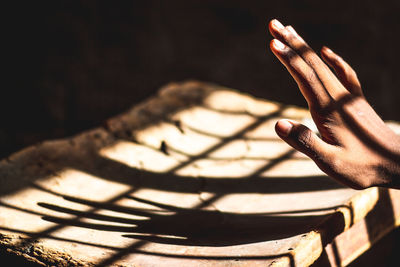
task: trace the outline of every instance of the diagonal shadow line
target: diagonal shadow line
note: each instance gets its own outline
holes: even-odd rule
[[[228,223],[227,226],[230,227],[234,226],[230,223],[231,219],[237,220],[237,219],[243,223],[243,219],[250,221],[255,220],[259,222],[254,224],[254,227],[258,228],[262,227],[263,228],[270,226],[274,228],[278,226],[279,229],[281,223],[285,221],[292,224],[298,220],[292,217],[287,218],[264,216],[249,214],[245,214],[241,215],[233,213],[225,214],[223,215],[229,215],[225,221],[215,217],[217,213],[213,211],[203,211],[197,214],[205,213],[200,216],[211,216],[215,219],[219,219],[216,222]],[[150,223],[150,228],[146,226],[147,222],[142,220],[141,222],[145,228],[141,227],[133,229],[133,227],[119,227],[107,225],[96,224],[85,222],[77,222],[73,220],[69,219],[60,218],[52,217],[47,217],[46,220],[64,224],[87,228],[94,229],[109,231],[120,231],[131,232],[135,233],[138,232],[147,233],[149,229],[151,230],[153,226],[158,227],[156,221],[156,224]],[[217,246],[226,245],[226,241],[232,244],[231,236],[228,241],[226,236],[221,231],[223,240],[213,241],[215,238],[212,240],[202,238],[201,240],[197,240],[198,238],[196,232],[189,229],[182,229],[178,226],[178,231],[171,228],[172,232],[165,231],[161,231],[157,234],[167,234],[169,233],[176,236],[183,235],[181,236],[187,238],[184,240],[178,240],[175,238],[173,243],[180,244],[179,241],[181,241],[182,245],[210,245],[212,244]],[[247,243],[250,241],[252,242],[264,240],[266,233],[268,236],[272,235],[268,231],[264,233],[260,233],[257,229],[256,231],[252,230],[249,232],[245,230],[251,236],[246,238],[246,240],[238,240],[234,241],[234,243]],[[143,239],[147,238],[147,241],[151,241],[161,243],[167,243],[169,242],[167,237],[162,237],[155,236],[154,238],[144,237]],[[309,219],[316,218],[322,218],[321,215],[314,216],[312,215],[306,215],[308,216],[303,216],[299,223],[303,223],[303,225],[305,221],[308,224],[313,221]],[[192,210],[191,208],[181,209],[184,211],[190,211],[187,213],[184,212],[176,215],[182,218],[191,214],[196,216],[196,212],[190,212]],[[169,208],[169,206],[164,207],[163,204],[158,204],[152,201],[147,201],[147,204],[158,206],[165,208]],[[240,227],[236,230],[242,229],[238,232],[244,234],[243,230],[246,229],[250,229],[253,227],[244,227],[237,225]],[[272,219],[276,223],[270,224]],[[288,235],[292,231],[288,231],[285,235]],[[148,232],[155,234],[157,232]],[[126,237],[135,237],[130,235]],[[234,230],[237,226],[231,229]],[[246,218],[239,218],[244,216]],[[163,220],[161,217],[157,218]],[[136,200],[140,200],[139,198]],[[275,236],[277,234],[273,234]]]
[[[289,151],[274,159],[270,161],[262,167],[255,171],[254,171],[250,177],[257,177],[259,178],[261,174],[277,165],[287,159],[291,158],[293,154],[295,154],[296,151],[294,149],[290,149]],[[267,179],[269,179],[268,177]]]
[[[52,235],[48,234],[44,234],[41,238],[56,240],[61,241],[71,242],[84,245],[112,250],[117,251],[124,249],[119,247],[109,246],[103,244],[99,244],[81,241],[67,238],[59,237]],[[36,234],[33,232],[26,231],[15,229],[4,227],[0,227],[0,230],[8,231],[16,233],[23,234],[28,236],[32,236]]]
[[[23,208],[19,207],[6,203],[2,201],[0,201],[0,206],[1,206],[12,209],[16,210],[30,214],[40,216],[45,216],[48,214],[41,213],[36,211],[30,210]]]
[[[99,266],[108,266],[120,259],[121,259],[128,254],[132,253],[134,249],[135,250],[136,250],[141,247],[148,243],[147,241],[141,240],[134,243],[122,251],[120,251],[117,253],[106,259],[101,261],[98,265]],[[196,206],[200,206],[203,204],[201,203]],[[221,197],[219,196],[217,196],[217,199]],[[196,207],[195,205],[195,207],[192,208],[195,209]]]
[[[115,160],[103,157],[98,157],[99,166],[95,168],[90,168],[70,162],[69,167],[82,171],[103,179],[130,185],[132,184],[136,186],[174,192],[196,193],[200,190],[205,192],[216,193],[226,192],[235,193],[283,193],[337,189],[344,188],[344,186],[324,175],[314,176],[282,177],[258,177],[257,175],[261,174],[289,157],[293,152],[289,152],[266,164],[258,170],[253,173],[248,174],[242,178],[218,177],[213,178],[202,176],[197,177],[189,176],[179,176],[173,173],[168,172],[164,173],[155,173],[142,171],[139,176],[137,170]],[[287,186],[295,182],[296,186]]]
[[[294,267],[294,260],[293,255],[289,253],[280,255],[266,256],[256,256],[256,258],[252,256],[229,257],[223,256],[203,256],[174,254],[158,253],[144,251],[137,249],[145,245],[149,241],[141,240],[135,243],[134,243],[125,249],[116,253],[112,256],[100,262],[98,265],[102,267],[108,266],[117,261],[121,259],[127,255],[131,253],[140,253],[150,255],[156,255],[165,257],[182,258],[204,259],[213,260],[220,260],[237,259],[244,260],[249,259],[247,260],[255,259],[272,259],[284,257],[289,257],[290,267]],[[219,195],[211,197],[213,199],[218,199],[222,196]],[[195,209],[203,204],[201,203],[191,208]]]
[[[223,114],[236,115],[247,115],[255,118],[259,118],[264,116],[266,115],[256,115],[247,111],[238,111],[221,109],[215,108],[210,106],[203,103],[201,106],[202,108],[215,112]],[[279,104],[279,106],[282,106],[282,104]]]
[[[123,231],[129,233],[140,233],[168,235],[187,237],[183,244],[196,245],[213,245],[217,246],[240,243],[250,243],[256,241],[260,241],[274,237],[288,236],[292,233],[306,231],[316,223],[330,214],[306,214],[299,216],[279,216],[247,214],[245,213],[241,214],[229,212],[223,212],[211,210],[201,210],[190,208],[177,208],[147,200],[145,200],[145,203],[176,212],[172,214],[155,214],[148,220],[132,220],[129,227],[116,225],[101,224],[83,221],[77,221],[67,218],[59,218],[52,216],[47,216],[43,219],[50,221],[75,226],[106,231]],[[206,234],[215,229],[218,233],[214,238]],[[231,236],[235,236],[239,233],[240,240],[233,240]],[[109,218],[97,218],[95,219],[106,220]],[[298,225],[296,231],[292,226]],[[162,237],[164,243],[167,239]],[[232,231],[237,233],[232,235]],[[246,238],[241,238],[245,235],[246,233]],[[66,213],[70,213],[67,209]]]
[[[240,131],[234,135],[228,138],[227,138],[218,144],[208,149],[204,152],[177,166],[171,169],[170,172],[173,172],[205,156],[215,150],[218,149],[227,143],[238,138],[238,137],[243,136],[244,133],[251,129],[253,129],[259,125],[264,121],[268,119],[278,115],[281,111],[277,111],[267,116],[264,116],[251,125]],[[106,260],[102,263],[113,262],[123,256],[124,252],[120,252],[115,255]],[[58,227],[54,227],[41,232],[41,233],[36,234],[35,236],[40,236],[40,234],[47,234],[47,233],[55,231],[59,229],[59,225]],[[140,246],[146,244],[143,242],[138,242],[130,246],[130,249],[140,247]],[[31,237],[31,239],[35,239],[35,237]],[[77,221],[79,218],[79,216],[77,216]],[[107,202],[110,203],[110,201]]]
[[[295,210],[287,211],[267,212],[257,213],[247,213],[244,215],[249,216],[253,216],[274,215],[292,214],[301,213],[313,212],[326,211],[334,211],[340,208],[344,208],[350,210],[348,211],[352,211],[351,207],[347,205],[336,205],[324,208],[308,209]],[[144,203],[166,209],[174,211],[188,210],[192,209],[173,206],[171,205],[160,203],[150,200],[132,196],[128,196],[127,198],[135,200]],[[214,198],[212,197],[205,201],[206,202],[212,202]],[[201,207],[200,203],[197,207]]]
[[[188,129],[193,132],[203,135],[216,138],[219,139],[223,139],[228,137],[230,137],[225,135],[217,134],[199,129],[188,124],[177,121],[166,120],[166,122],[168,122],[172,124],[178,128],[181,133],[185,132],[184,128]],[[251,137],[243,136],[239,139],[241,140],[252,141],[281,141],[281,139],[277,137]]]
[[[271,259],[283,257],[287,256],[290,257],[293,256],[289,253],[285,254],[280,254],[268,256],[237,256],[233,257],[229,256],[222,256],[204,255],[200,256],[196,255],[169,254],[160,253],[142,250],[133,248],[129,253],[134,253],[146,255],[160,256],[165,257],[180,258],[195,259],[218,260],[244,260]],[[107,249],[115,251],[119,251],[125,249],[119,247],[109,246],[102,244],[97,244],[71,239],[54,236],[50,235],[45,235],[43,238],[56,240],[75,243],[84,245],[89,246]],[[18,233],[30,236],[35,233],[10,228],[0,227],[1,230]]]
[[[368,131],[364,130],[363,125],[361,125],[359,119],[358,121],[354,115],[348,113],[345,109],[346,106],[354,102],[359,98],[352,95],[348,96],[345,96],[338,100],[336,103],[339,109],[339,113],[343,119],[355,134],[362,142],[364,144],[370,147],[374,151],[378,153],[386,158],[390,159],[396,162],[400,162],[400,153],[389,149],[389,148],[383,146],[378,140],[374,140],[374,138],[368,134]]]
[[[215,194],[212,196],[205,200],[203,199],[202,198],[200,203],[190,208],[185,208],[157,202],[133,196],[127,196],[127,198],[143,203],[147,204],[164,209],[170,210],[173,211],[187,211],[197,209],[201,209],[208,206],[212,205],[213,203],[214,202],[224,195],[225,194]],[[215,211],[219,212],[217,209]]]
[[[136,242],[134,246],[136,248],[138,246]],[[121,256],[122,256],[122,253],[121,255],[122,251],[121,253],[117,253]],[[124,251],[128,251],[130,250],[126,250]],[[115,258],[114,256],[113,258]],[[68,199],[68,198],[67,197],[67,199]],[[76,200],[76,199],[75,198],[75,200]]]
[[[250,112],[248,111],[240,111],[228,110],[220,109],[213,107],[210,106],[206,104],[202,103],[201,108],[202,108],[218,113],[222,114],[235,115],[245,115],[250,116],[257,119],[262,118],[276,112],[284,108],[285,110],[287,107],[287,105],[280,103],[275,103],[276,105],[276,109],[278,110],[272,111],[270,113],[262,115],[258,115]]]
[[[368,236],[369,241],[372,246],[375,242],[381,238],[382,233],[387,233],[387,229],[392,229],[396,224],[396,218],[392,201],[390,194],[389,189],[385,188],[378,188],[378,200],[375,205],[373,210],[370,211],[364,218],[367,230]],[[384,220],[380,219],[382,218],[387,218]]]
[[[235,256],[236,257],[230,256],[224,256],[204,255],[200,256],[196,255],[169,254],[146,251],[134,248],[128,253],[134,253],[148,255],[167,257],[178,258],[196,259],[217,260],[244,260],[271,259],[283,257],[288,256],[288,257],[293,256],[289,253],[287,253],[268,256]],[[123,250],[124,248],[109,246],[102,244],[97,244],[71,239],[54,236],[48,235],[42,237],[44,238],[62,241],[75,243],[89,246],[102,248],[117,251]],[[9,231],[26,235],[33,235],[34,233],[26,231],[18,230],[10,228],[0,227],[1,230]]]
[[[293,262],[293,259],[291,257],[291,262]],[[230,140],[226,140],[224,141],[228,141]],[[107,202],[110,203],[110,201]],[[195,159],[194,158],[194,160],[195,160]],[[290,256],[291,256],[291,255],[290,254]]]
[[[123,249],[114,254],[107,258],[102,260],[102,261],[97,264],[98,267],[103,267],[109,266],[115,262],[121,259],[132,252],[148,243],[149,242],[140,240],[135,242],[126,248]]]
[[[100,262],[100,266],[106,266],[120,259],[125,256],[127,255],[125,254],[132,253],[131,251],[139,247],[143,244],[144,245],[145,243],[135,243],[129,247],[125,250],[117,253],[113,256],[105,260],[101,263]],[[224,194],[219,194],[212,196],[212,200],[207,202],[207,204],[210,203],[214,202],[218,199],[224,196]],[[269,168],[273,166],[279,162],[285,159],[284,157],[278,157],[280,158],[276,160],[274,164],[270,164],[269,166],[271,166]],[[202,202],[198,207],[194,207],[191,209],[195,209],[205,205]],[[264,168],[265,171],[268,168]],[[293,260],[290,261],[293,262]],[[146,180],[148,179],[143,179]]]
[[[196,155],[188,153],[173,147],[167,143],[163,143],[163,148],[151,146],[151,145],[139,142],[135,140],[133,140],[125,139],[128,141],[139,145],[150,149],[156,152],[165,154],[173,157],[173,153],[178,154],[187,157],[192,157],[196,156]],[[234,157],[221,157],[209,156],[205,159],[214,160],[212,161],[240,160],[273,160],[277,158],[275,157],[250,157],[246,156]],[[298,157],[293,157],[291,158],[299,161],[303,160],[306,161],[311,160],[307,157],[305,156],[296,156]],[[170,152],[173,152],[172,155],[171,154]]]
[[[49,234],[57,231],[62,229],[66,226],[64,225],[59,224],[52,227],[50,227],[44,230],[37,233],[35,233],[28,238],[20,242],[20,243],[25,242],[29,243],[33,243],[42,237],[45,236],[49,235]],[[131,188],[125,192],[114,197],[107,201],[108,202],[113,202],[117,201],[134,192],[138,189],[134,188]],[[93,213],[99,209],[95,208],[92,208],[86,212],[91,212]],[[77,221],[81,218],[77,216],[73,219]]]
[[[172,212],[179,212],[192,211],[196,209],[201,209],[204,205],[209,205],[220,195],[215,195],[191,208],[187,208],[165,204],[129,195],[125,197],[136,201],[164,209],[165,210],[147,209],[140,209],[122,206],[110,203],[91,201],[74,197],[64,196],[63,198],[69,201],[90,206],[99,209],[107,210],[151,218],[154,216],[168,216]],[[98,220],[108,220],[114,222],[133,224],[139,221],[143,221],[145,220],[125,219],[120,217],[83,212],[73,209],[63,207],[51,204],[43,203],[38,202],[38,205],[51,210],[71,214],[78,214],[90,218]],[[275,215],[292,214],[323,211],[333,211],[341,208],[345,208],[351,210],[351,207],[344,205],[336,205],[331,207],[311,209],[305,209],[289,211],[266,212],[260,213],[249,213],[241,214],[247,217],[255,216],[256,217],[268,215]],[[31,211],[0,202],[0,205],[42,216],[48,216],[47,214],[39,213]],[[224,212],[227,214],[234,214],[236,213]],[[216,211],[208,211],[212,213]]]
[[[133,244],[124,250],[117,253],[111,257],[107,259],[102,261],[98,266],[107,266],[122,258],[128,254],[133,253],[140,253],[150,255],[156,255],[165,257],[186,258],[216,260],[241,259],[239,260],[256,259],[273,259],[283,257],[289,257],[290,267],[294,267],[294,260],[293,255],[289,253],[280,255],[266,256],[255,256],[258,258],[254,258],[253,256],[228,257],[220,256],[214,257],[216,256],[197,256],[176,254],[156,253],[149,252],[137,249],[146,244],[146,241],[141,240]],[[209,201],[205,201],[208,203],[212,201],[213,202],[223,196],[221,195],[216,195],[209,198]],[[203,206],[203,202],[191,208],[194,209],[199,208]]]
[[[77,213],[82,216],[93,219],[100,220],[105,220],[115,222],[126,223],[130,224],[136,222],[129,219],[127,219],[120,217],[104,215],[96,216],[100,214],[95,214],[86,212],[82,212],[78,210],[63,207],[51,204],[43,203],[38,203],[38,205],[51,210],[64,213],[73,214]],[[288,214],[309,213],[317,212],[322,211],[333,211],[339,208],[345,208],[351,210],[351,207],[344,205],[336,205],[331,207],[312,209],[305,209],[289,211],[266,212],[260,213],[246,213],[246,216],[251,216],[280,215]],[[155,202],[149,200],[141,199],[137,197],[128,196],[127,198],[135,200],[164,208],[164,209],[175,210],[190,210],[190,208],[183,208],[159,203]],[[26,209],[9,204],[8,203],[0,202],[0,206],[1,206],[16,210],[30,214],[39,216],[44,217],[49,215],[47,214],[38,212]],[[131,211],[147,211],[150,213],[154,212],[156,214],[162,214],[166,211],[161,210],[147,209],[131,209]],[[123,209],[116,208],[114,209],[109,209],[119,212],[124,212]],[[106,204],[95,206],[101,209],[105,209]],[[204,201],[207,205],[214,199],[212,198]],[[73,198],[69,199],[67,197],[64,199],[68,200],[73,201]],[[87,204],[89,203],[82,201],[78,203]],[[197,207],[202,208],[201,204]],[[101,204],[103,202],[97,202]]]
[[[336,240],[332,240],[334,241],[331,243],[334,259],[336,266],[340,266],[342,265],[338,249],[337,245]]]
[[[207,149],[203,152],[188,159],[187,161],[183,162],[175,167],[174,167],[167,171],[173,173],[176,171],[190,164],[199,159],[204,158],[211,153],[226,145],[226,144],[235,140],[239,138],[243,137],[244,134],[249,131],[256,128],[267,120],[277,116],[282,113],[285,108],[285,107],[282,106],[276,111],[267,115],[260,117],[254,122],[240,130],[234,134],[228,137],[221,139],[221,141],[213,146]]]
[[[84,228],[99,230],[103,231],[118,232],[122,232],[135,233],[136,231],[134,226],[132,225],[136,225],[132,222],[130,222],[131,226],[125,226],[104,224],[83,222],[75,218],[73,219],[69,219],[52,216],[43,216],[42,218],[43,220],[59,224],[65,226],[74,226]],[[80,219],[85,218],[83,214],[79,214],[81,215],[77,215]],[[135,220],[136,224],[140,220]],[[103,218],[106,219],[108,218]]]
[[[163,211],[151,209],[135,208],[118,205],[114,204],[115,201],[109,201],[105,202],[101,201],[96,201],[84,199],[55,192],[36,184],[32,186],[42,191],[59,196],[68,201],[85,205],[89,206],[92,208],[94,208],[82,213],[82,215],[99,210],[108,210],[121,213],[132,214],[144,217],[151,217],[152,214],[163,213]],[[39,201],[38,205],[48,208],[53,208],[51,207],[55,206],[47,203],[40,203]],[[122,199],[131,197],[129,192],[125,194],[120,196],[116,201]]]
[[[81,224],[82,225],[78,224],[76,226],[93,228],[98,229],[99,229],[99,225],[91,225],[83,223]],[[190,244],[194,245],[198,242],[194,241],[195,243],[190,239],[182,242],[184,243],[181,244],[186,244],[186,245]],[[103,230],[115,231],[124,230],[126,229],[110,229],[109,227],[103,228],[99,230]],[[64,219],[63,221],[61,220],[60,220],[56,222],[63,223],[67,223],[70,225],[71,225],[69,220]],[[163,238],[162,240],[158,240],[159,242],[164,242],[168,241],[167,238]],[[148,204],[157,204],[157,203],[150,201],[148,201]],[[149,239],[146,241],[158,241],[156,240],[154,240]],[[126,236],[128,237],[132,237],[132,235],[130,236]],[[176,240],[175,238],[175,243],[177,243]],[[169,208],[169,206],[165,207],[168,208]],[[163,206],[162,206],[162,207],[166,208]],[[136,199],[139,200],[141,199]],[[186,209],[189,210],[191,209]],[[136,236],[139,237],[141,236]],[[157,238],[156,236],[155,238]]]
[[[136,224],[139,220],[139,222],[142,220],[134,219],[129,219],[121,217],[106,215],[90,212],[84,212],[74,209],[63,207],[56,205],[45,203],[39,202],[38,205],[42,207],[50,210],[73,215],[85,218],[93,219],[103,221],[113,222],[127,224]],[[43,219],[54,217],[47,215],[42,215]],[[151,212],[147,213],[151,216]],[[145,214],[144,212],[143,215]],[[137,215],[140,216],[142,215]]]
[[[112,258],[116,260],[119,258],[117,257],[121,257],[123,256],[123,252],[118,252],[117,254],[120,256],[116,257],[116,254],[114,258],[114,255]],[[221,195],[219,196],[214,196],[213,202],[214,201],[219,198],[223,196]],[[136,248],[139,246],[138,243],[134,243],[134,245],[130,246]],[[123,250],[126,251],[130,251],[128,250]],[[108,262],[110,261],[106,261],[106,263]],[[269,165],[272,166],[274,165]],[[282,158],[281,160],[283,160]],[[276,162],[278,162],[277,160]],[[102,177],[104,177],[103,175]],[[146,178],[145,180],[147,180]],[[141,244],[140,242],[139,244]]]
[[[45,208],[50,210],[77,216],[84,218],[88,218],[98,220],[105,221],[122,223],[127,224],[135,224],[140,220],[129,219],[125,219],[127,218],[106,215],[98,214],[91,212],[84,212],[77,210],[63,207],[51,204],[43,203],[38,203],[38,205]],[[4,202],[0,202],[0,206],[6,207],[12,209],[24,212],[29,214],[41,216],[45,220],[54,222],[53,218],[63,220],[64,224],[68,221],[74,223],[77,218],[67,219],[61,218],[57,218],[53,216],[49,216],[48,214],[37,212],[15,206]]]

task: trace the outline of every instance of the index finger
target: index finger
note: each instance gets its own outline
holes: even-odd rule
[[[335,99],[339,98],[348,92],[329,68],[322,60],[308,45],[296,32],[291,26],[284,27],[278,20],[272,20],[269,25],[269,28],[273,36],[293,49],[298,55],[302,57],[307,64],[314,70],[325,89],[329,95]]]
[[[301,92],[307,101],[307,102],[310,107],[325,107],[329,105],[331,101],[330,97],[327,93],[324,87],[318,78],[315,72],[295,51],[278,40],[275,39],[271,41],[270,47],[272,51],[287,69],[298,85]]]

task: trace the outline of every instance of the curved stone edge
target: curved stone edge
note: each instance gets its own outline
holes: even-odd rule
[[[22,181],[29,181],[30,178],[29,173],[39,173],[44,176],[52,174],[51,166],[46,169],[42,168],[38,162],[49,160],[56,159],[66,151],[79,147],[83,147],[92,150],[109,144],[122,137],[130,137],[126,131],[134,129],[138,130],[156,122],[165,119],[167,114],[174,113],[182,109],[201,103],[207,95],[216,90],[225,90],[242,95],[244,94],[238,91],[213,84],[195,81],[187,81],[178,83],[171,83],[161,88],[156,96],[150,98],[134,106],[127,111],[105,121],[104,126],[91,129],[67,138],[44,141],[28,147],[14,153],[0,161],[0,175],[1,173],[0,186],[9,177],[17,175],[22,176]],[[31,242],[29,235],[7,231],[7,234],[0,232],[0,244],[10,253],[24,258],[28,261],[45,266],[93,266],[93,263],[80,261],[72,259],[70,255],[41,246],[39,242]],[[19,246],[14,245],[15,243],[24,244]]]
[[[178,83],[171,83],[160,89],[158,95],[149,99],[121,114],[106,121],[103,128],[95,128],[68,138],[51,141],[46,141],[23,149],[0,161],[0,167],[11,167],[15,170],[14,162],[18,161],[23,164],[29,158],[49,150],[53,151],[57,148],[70,146],[75,141],[94,136],[100,136],[100,143],[109,142],[110,138],[115,139],[121,135],[126,135],[126,131],[130,129],[138,129],[156,121],[164,119],[168,111],[173,112],[200,103],[206,95],[216,90],[227,90],[241,93],[235,90],[208,83],[193,81]],[[373,208],[378,198],[378,188],[372,188],[361,191],[351,198],[345,206],[351,207],[352,215],[348,208],[337,208],[335,215],[330,217],[317,229],[303,235],[302,240],[291,252],[296,264],[300,266],[308,266],[318,259],[324,248],[323,244],[327,236],[334,237],[348,229],[355,223],[364,218],[367,213]],[[47,249],[33,244],[30,249],[34,254],[28,254],[23,249],[12,246],[12,241],[16,238],[22,239],[21,235],[9,235],[0,234],[0,244],[10,252],[42,265],[55,264],[62,266],[90,266],[90,262],[80,262],[72,259],[69,255]],[[270,266],[288,266],[287,259],[275,260]],[[332,228],[328,226],[339,225],[343,229]],[[396,219],[396,226],[400,223],[399,219]],[[168,107],[164,111],[162,107]]]

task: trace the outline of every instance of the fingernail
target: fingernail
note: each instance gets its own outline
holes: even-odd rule
[[[329,48],[325,46],[322,48],[324,48],[326,52],[331,53],[333,53],[333,51]]]
[[[287,137],[290,133],[290,132],[293,127],[293,125],[289,122],[286,120],[282,120],[278,121],[275,128],[278,133],[282,136]]]
[[[280,41],[276,39],[274,39],[273,42],[274,47],[279,50],[283,50],[285,49],[285,45]]]
[[[274,26],[275,27],[278,29],[284,29],[284,26],[276,19],[275,18],[272,22],[272,23]]]

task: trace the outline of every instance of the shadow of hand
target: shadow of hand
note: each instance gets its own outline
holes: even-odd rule
[[[156,209],[129,208],[117,205],[105,206],[101,203],[70,197],[66,197],[66,199],[87,205],[142,217],[144,219],[134,219],[91,213],[87,213],[46,203],[38,203],[38,205],[54,211],[77,215],[81,218],[88,218],[108,222],[122,223],[123,225],[98,224],[75,219],[68,219],[52,216],[46,216],[42,219],[65,225],[75,226],[106,231],[115,231],[129,233],[122,236],[160,243],[200,246],[223,246],[257,242],[279,239],[303,233],[316,227],[329,214],[304,216],[296,214],[292,215],[265,213],[243,213],[245,214],[218,211],[177,207],[135,197],[128,197],[136,201],[154,206]]]

